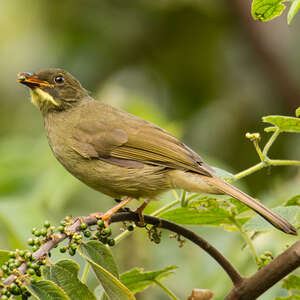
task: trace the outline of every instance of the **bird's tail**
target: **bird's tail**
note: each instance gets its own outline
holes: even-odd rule
[[[262,204],[245,193],[233,186],[216,177],[205,177],[205,181],[210,185],[216,187],[225,194],[229,195],[235,198],[243,203],[255,211],[259,214],[274,226],[285,233],[293,235],[297,235],[297,232],[294,226],[293,226],[286,220]],[[204,179],[204,175],[202,178]]]

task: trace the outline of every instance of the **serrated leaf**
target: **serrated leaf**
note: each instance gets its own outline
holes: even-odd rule
[[[71,260],[61,260],[55,264],[44,268],[43,273],[44,278],[51,281],[55,283],[64,290],[71,300],[76,300],[80,299],[85,300],[97,300],[93,293],[89,290],[87,286],[80,281],[78,277],[79,269],[79,265]]]
[[[35,283],[26,285],[26,287],[30,292],[35,299],[42,300],[71,300],[61,288],[51,281],[46,280],[42,280]]]
[[[300,195],[297,195],[293,197],[287,201],[284,205],[287,206],[292,206],[297,205],[295,206],[300,206]]]
[[[173,274],[174,273],[173,271],[179,267],[175,266],[170,266],[163,269],[155,271],[143,272],[145,271],[141,268],[135,268],[127,272],[123,273],[120,277],[121,282],[134,293],[140,292],[150,286],[155,284],[155,280],[158,281]]]
[[[269,115],[271,116],[266,116],[262,118],[263,122],[268,123],[269,123],[275,126],[276,127],[270,127],[264,129],[268,132],[276,130],[276,128],[278,128],[283,132],[289,132],[300,133],[300,118],[291,117],[283,116]]]
[[[283,280],[283,282],[282,287],[289,290],[300,290],[300,277],[296,275],[289,275],[288,277]]]
[[[299,117],[300,117],[300,106],[296,111],[296,116]]]
[[[282,13],[285,8],[285,5],[283,4],[284,0],[253,0],[251,10],[252,15],[254,19],[258,20],[263,21],[263,22],[268,21],[278,16]]]
[[[297,227],[299,223],[298,219],[300,212],[300,207],[296,206],[288,206],[286,207],[277,207],[273,209],[272,210],[284,218],[288,221],[293,225]],[[275,228],[263,218],[259,216],[256,216],[243,225],[243,228],[246,230],[263,231],[267,231]]]
[[[249,209],[239,201],[227,196],[210,196],[200,196],[188,202],[188,206],[174,208],[167,211],[160,216],[163,218],[175,222],[179,224],[192,225],[211,225],[215,226],[226,225],[231,225],[225,227],[229,230],[233,230],[235,227],[235,223],[233,217],[238,218],[239,222],[242,224],[249,220],[249,217],[243,216],[239,214]]]
[[[9,260],[9,251],[4,250],[0,250],[0,267],[6,262]]]
[[[300,7],[300,0],[294,0],[291,5],[287,16],[287,23],[290,24],[292,20],[298,11]]]
[[[103,287],[106,293],[111,300],[135,300],[134,295],[122,284],[118,278],[118,272],[116,264],[108,247],[99,242],[95,241],[90,241],[86,243],[81,245],[78,251],[83,258],[89,262],[98,279]]]

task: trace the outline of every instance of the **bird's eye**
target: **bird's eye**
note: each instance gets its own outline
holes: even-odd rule
[[[54,80],[55,80],[56,83],[61,84],[64,82],[64,77],[60,75],[59,75],[57,76],[56,76]]]

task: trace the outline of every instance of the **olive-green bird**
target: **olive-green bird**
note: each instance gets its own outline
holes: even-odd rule
[[[43,116],[49,144],[56,158],[70,173],[89,186],[96,190],[123,201],[100,217],[107,222],[113,213],[133,199],[141,198],[150,200],[169,189],[183,189],[189,192],[217,194],[226,194],[237,199],[258,213],[277,228],[288,234],[298,235],[296,229],[287,221],[248,195],[231,185],[216,176],[213,169],[206,164],[199,155],[166,131],[155,125],[140,118],[106,104],[94,100],[75,78],[69,73],[61,69],[48,69],[33,73],[18,73],[19,82],[29,87],[33,104],[39,108]],[[140,215],[147,202],[138,209]]]

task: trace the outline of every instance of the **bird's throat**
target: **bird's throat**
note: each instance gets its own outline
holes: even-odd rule
[[[31,97],[31,101],[34,105],[40,109],[44,106],[47,105],[53,105],[57,107],[59,106],[59,105],[50,94],[46,92],[39,88],[32,88],[34,89],[30,89]]]

